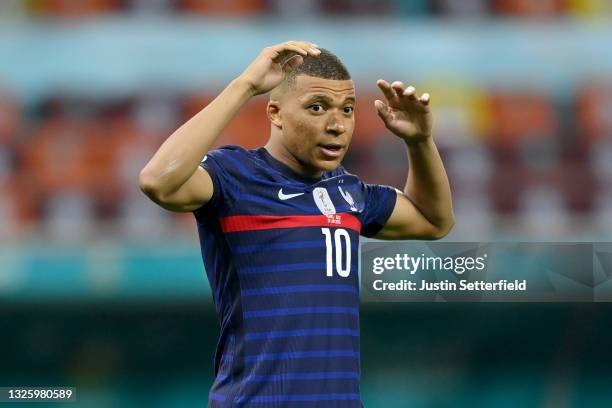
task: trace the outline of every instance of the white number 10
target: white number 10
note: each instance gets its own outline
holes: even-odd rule
[[[335,248],[335,264],[337,273],[342,277],[349,277],[351,266],[351,247],[350,236],[346,230],[339,228],[334,231],[334,245],[332,245],[331,228],[322,228],[322,232],[325,237],[326,249],[326,273],[328,277],[333,277],[333,258],[334,246]],[[346,250],[346,261],[343,265],[343,260],[342,239],[344,239],[344,246]]]

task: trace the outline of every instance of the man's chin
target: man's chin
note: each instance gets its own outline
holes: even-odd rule
[[[341,161],[341,157],[340,159],[328,160],[322,159],[317,161],[317,166],[321,171],[326,172],[332,171],[336,169],[340,166]]]

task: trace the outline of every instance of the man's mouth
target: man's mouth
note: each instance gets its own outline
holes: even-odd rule
[[[319,147],[324,155],[325,156],[332,158],[336,158],[341,156],[344,151],[344,145],[337,143],[331,143],[329,144],[320,144]]]

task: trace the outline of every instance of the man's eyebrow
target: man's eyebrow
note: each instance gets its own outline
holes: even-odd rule
[[[307,100],[322,100],[326,102],[331,103],[333,102],[333,99],[326,95],[320,94],[314,94],[310,95],[307,95]],[[349,96],[344,99],[344,101],[356,102],[354,101],[356,100],[354,96]]]

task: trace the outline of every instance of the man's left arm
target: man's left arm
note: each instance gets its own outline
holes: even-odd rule
[[[409,167],[407,179],[403,194],[398,192],[397,200],[391,215],[384,226],[374,237],[378,239],[438,239],[448,234],[454,223],[450,185],[442,161],[431,135],[432,119],[429,104],[429,95],[426,93],[417,98],[415,87],[405,88],[401,81],[390,84],[380,79],[377,84],[385,96],[386,103],[377,99],[375,106],[386,127],[405,142],[408,157]]]

